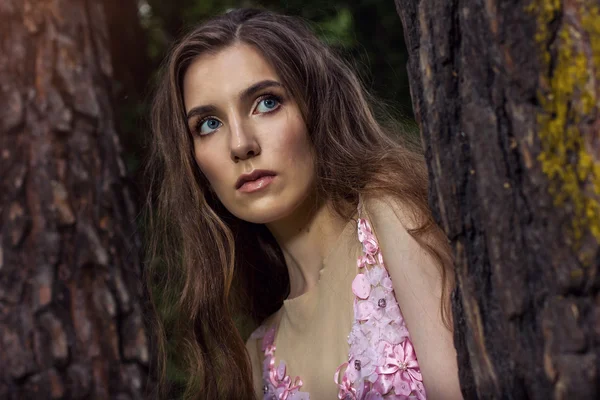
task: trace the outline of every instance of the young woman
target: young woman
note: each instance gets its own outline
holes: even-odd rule
[[[356,75],[299,20],[265,11],[234,10],[193,30],[174,46],[166,63],[152,112],[153,130],[152,152],[149,167],[153,174],[150,196],[150,259],[157,269],[153,283],[163,296],[175,296],[171,311],[177,317],[167,330],[179,334],[175,349],[186,358],[190,379],[187,395],[192,398],[221,399],[263,398],[268,399],[460,399],[455,351],[453,347],[448,295],[452,288],[451,258],[446,238],[433,221],[427,205],[427,176],[423,158],[409,145],[401,142],[398,133],[384,128],[373,115],[381,110],[376,101],[370,105]],[[261,326],[244,342],[233,319],[245,311]],[[165,330],[162,325],[158,337],[164,343]]]

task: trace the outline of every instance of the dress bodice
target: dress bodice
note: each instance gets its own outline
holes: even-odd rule
[[[356,222],[358,240],[362,248],[357,258],[357,262],[351,285],[345,289],[352,292],[352,316],[347,339],[347,357],[341,360],[337,369],[331,371],[331,375],[322,377],[335,385],[338,399],[372,400],[377,399],[425,399],[426,395],[418,362],[401,310],[395,296],[391,278],[386,268],[378,241],[368,220],[359,216]],[[285,361],[276,359],[276,338],[278,322],[259,327],[252,335],[251,339],[261,340],[261,351],[264,357],[262,376],[264,399],[299,400],[307,400],[311,398],[309,393],[302,390],[304,383],[300,376],[290,375]],[[318,342],[320,338],[315,336],[314,341]],[[318,305],[314,308],[318,313]]]

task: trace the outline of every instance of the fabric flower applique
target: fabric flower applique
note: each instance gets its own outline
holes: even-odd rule
[[[264,396],[264,400],[309,400],[309,393],[299,391],[303,384],[302,380],[298,376],[293,380],[286,373],[286,364],[282,360],[276,368],[275,353],[276,348],[274,342],[276,330],[274,326],[265,332],[264,331],[258,332],[258,335],[263,334],[262,349],[265,355],[263,367],[263,379],[264,385],[263,390]]]
[[[358,258],[357,264],[359,268],[363,268],[367,265],[373,265],[378,263],[383,266],[383,260],[378,244],[377,240],[373,233],[370,225],[368,221],[364,219],[359,219],[358,224],[358,239],[362,245],[363,255]]]
[[[374,318],[385,324],[401,318],[400,310],[397,304],[391,284],[391,280],[384,269],[380,266],[376,266],[364,274],[358,274],[355,279],[357,285],[353,284],[353,292],[360,300],[356,303],[356,307],[355,311],[357,319],[361,321],[367,321]],[[364,289],[359,286],[364,285]],[[354,290],[356,286],[358,290]]]
[[[384,366],[378,368],[377,372],[381,378],[375,383],[375,387],[379,392],[384,394],[389,392],[393,388],[394,395],[403,396],[408,396],[413,394],[416,399],[425,400],[425,391],[422,382],[422,377],[414,349],[410,339],[406,339],[402,343],[393,346],[388,343],[382,342],[378,352],[385,354],[385,361]]]
[[[350,347],[348,362],[339,367],[334,377],[339,388],[338,399],[366,400],[391,399],[425,399],[425,391],[420,370],[405,322],[395,296],[391,279],[383,262],[383,258],[376,238],[367,220],[358,219],[358,232],[359,240],[362,244],[362,254],[357,261],[359,271],[352,283],[352,290],[355,296],[354,305],[354,323],[348,339]],[[340,383],[340,371],[345,368]]]

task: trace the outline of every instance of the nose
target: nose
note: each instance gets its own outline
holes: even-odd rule
[[[247,127],[239,121],[231,124],[231,139],[230,152],[232,161],[236,162],[258,156],[261,150],[259,144],[250,127]]]

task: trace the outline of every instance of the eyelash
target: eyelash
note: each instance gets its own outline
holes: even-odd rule
[[[200,130],[203,123],[208,120],[211,119],[219,120],[218,119],[218,118],[214,116],[206,116],[197,120],[197,121],[194,128],[194,133],[198,136],[204,136],[200,134]]]
[[[262,100],[269,99],[273,99],[277,101],[278,107],[270,111],[263,113],[264,114],[271,113],[278,110],[283,103],[283,99],[279,96],[275,94],[269,93],[259,96],[255,101],[255,108]],[[205,121],[212,119],[218,120],[217,116],[211,115],[198,119],[195,125],[194,129],[194,133],[199,136],[204,136],[200,134],[200,128]]]
[[[271,93],[267,93],[258,97],[255,102],[256,106],[255,107],[262,101],[268,99],[273,99],[277,101],[278,105],[276,108],[271,111],[265,112],[266,113],[270,113],[275,111],[279,109],[279,108],[283,103],[283,101],[281,97],[277,95]]]

